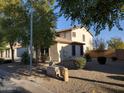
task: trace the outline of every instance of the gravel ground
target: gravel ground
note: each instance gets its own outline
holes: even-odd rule
[[[81,70],[69,70],[69,82],[64,82],[60,80],[56,79],[43,75],[41,77],[35,76],[30,77],[25,79],[36,83],[36,85],[42,86],[44,87],[53,93],[124,93],[124,62],[112,62],[108,61],[106,65],[100,65],[96,62],[89,62],[86,67],[85,69]],[[0,69],[1,69],[9,71],[12,73],[12,72],[15,71],[10,69],[15,69],[16,66],[11,67],[10,65],[4,65],[4,68],[2,64],[0,67]]]
[[[40,84],[42,84],[48,88],[48,89],[53,91],[55,93],[124,93],[124,62],[107,62],[107,64],[105,65],[100,65],[96,62],[89,62],[84,70],[69,70],[69,74],[70,78],[68,83],[67,81],[67,83],[60,80],[55,79],[47,77],[48,78],[43,78],[42,83]],[[42,80],[40,79],[38,82],[39,82]]]

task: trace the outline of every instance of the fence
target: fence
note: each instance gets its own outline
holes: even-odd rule
[[[124,49],[116,49],[118,50],[113,51],[115,50],[104,50],[100,51],[96,50],[93,50],[88,53],[92,58],[96,58],[97,57],[102,56],[110,58],[112,57],[116,57],[121,60],[124,60]]]

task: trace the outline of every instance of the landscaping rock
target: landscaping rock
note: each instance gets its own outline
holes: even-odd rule
[[[48,67],[47,68],[47,75],[54,77],[60,77],[60,70],[58,66],[50,66]]]

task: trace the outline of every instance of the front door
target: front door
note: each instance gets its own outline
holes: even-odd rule
[[[75,56],[76,54],[76,46],[74,45],[72,45],[72,56]]]

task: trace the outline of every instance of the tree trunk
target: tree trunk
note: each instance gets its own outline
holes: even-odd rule
[[[44,55],[42,51],[43,51],[43,48],[41,46],[40,51],[40,58],[42,63],[44,63],[45,62]]]
[[[14,53],[13,44],[10,44],[11,53],[12,57],[11,55],[12,62],[15,62],[14,57]]]
[[[36,65],[38,65],[39,61],[39,48],[37,46],[35,50],[36,50]]]
[[[37,43],[35,46],[35,54],[36,52],[35,57],[35,59],[36,67],[40,61],[40,49]]]
[[[36,57],[35,62],[37,66],[38,64],[38,51],[36,47],[35,51],[36,53]]]

